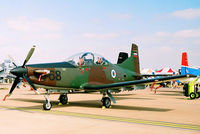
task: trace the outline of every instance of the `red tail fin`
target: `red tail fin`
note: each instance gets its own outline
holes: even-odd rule
[[[188,66],[188,63],[187,52],[183,52],[182,55],[182,61],[181,65],[184,66]]]

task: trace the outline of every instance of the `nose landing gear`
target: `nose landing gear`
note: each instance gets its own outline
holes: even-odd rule
[[[52,106],[52,103],[51,103],[49,98],[50,94],[50,92],[48,90],[47,92],[44,97],[45,97],[46,100],[44,101],[43,105],[43,109],[46,110],[50,110]]]

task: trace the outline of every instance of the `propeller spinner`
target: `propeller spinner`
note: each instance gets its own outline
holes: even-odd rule
[[[6,95],[3,100],[4,102],[6,99],[6,97],[10,96],[16,87],[17,85],[20,81],[20,77],[24,78],[34,90],[38,93],[39,93],[35,87],[27,76],[27,68],[25,68],[26,63],[27,63],[33,54],[34,51],[36,46],[33,46],[30,50],[27,56],[26,57],[26,58],[22,66],[19,66],[11,70],[10,73],[16,76],[16,77],[12,86],[9,92],[10,93]]]

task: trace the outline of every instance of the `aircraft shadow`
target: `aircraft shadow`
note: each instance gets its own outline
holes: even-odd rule
[[[69,102],[69,104],[60,106],[58,106],[58,101],[51,101],[53,106],[51,107],[55,108],[72,107],[77,107],[94,108],[101,108],[101,104],[102,105],[100,101],[98,100],[85,100],[83,101],[77,101]],[[160,108],[148,107],[133,106],[119,105],[115,104],[114,106],[113,104],[111,109],[129,110],[142,111],[146,111],[161,112],[165,112],[173,110],[173,109]],[[18,101],[29,102],[40,103],[41,105],[25,107],[16,107],[19,109],[41,109],[42,107],[42,103],[43,105],[44,100],[40,100],[26,99],[11,99],[14,100]]]
[[[114,96],[131,96],[136,94],[111,94]]]
[[[116,100],[124,100],[128,99],[137,100],[154,100],[156,99],[144,98],[140,98],[126,97],[115,97]]]
[[[183,93],[178,93],[170,94],[162,93],[158,93],[160,94],[156,94],[159,95],[172,96],[183,96]]]
[[[158,92],[169,93],[182,93],[184,91],[170,91],[172,90],[168,91],[159,90]]]
[[[157,95],[161,95],[165,96],[163,95],[168,96],[183,96],[183,91],[175,91],[169,90],[171,91],[165,91],[159,90]]]
[[[177,94],[164,94],[160,93],[162,94],[157,94],[157,95],[170,96],[183,96],[183,93]]]

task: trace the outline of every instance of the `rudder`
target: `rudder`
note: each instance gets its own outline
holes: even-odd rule
[[[188,73],[187,69],[188,65],[188,63],[187,52],[183,52],[182,54],[181,65],[181,75],[184,75]]]
[[[188,66],[188,63],[187,52],[183,52],[182,55],[182,60],[181,65],[184,66]]]
[[[138,46],[136,44],[132,44],[131,55],[131,57],[133,57],[134,70],[136,73],[140,73],[140,69],[139,58]]]

